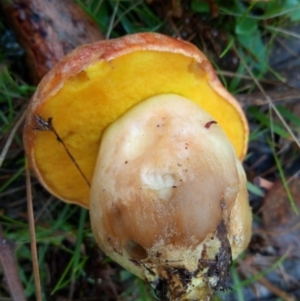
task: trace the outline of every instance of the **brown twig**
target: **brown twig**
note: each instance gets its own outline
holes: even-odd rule
[[[56,130],[53,125],[52,118],[49,118],[47,121],[45,120],[41,117],[34,115],[35,120],[36,122],[36,126],[35,130],[45,131],[49,131],[53,132],[57,140],[61,143],[69,157],[72,161],[79,172],[84,179],[88,186],[91,187],[91,185],[89,181],[85,175],[77,162],[74,157],[71,153],[66,145]]]
[[[0,226],[0,261],[2,265],[4,273],[12,299],[15,301],[26,301],[24,293],[24,289],[19,278],[19,274],[18,273],[16,260],[14,254],[14,246],[12,241],[6,239],[3,232],[1,225]]]
[[[38,301],[42,301],[42,296],[41,292],[40,279],[38,264],[38,260],[36,244],[35,226],[33,209],[32,198],[31,182],[30,175],[30,170],[29,165],[26,161],[26,179],[27,201],[28,218],[29,222],[30,237],[31,243],[31,250],[33,266],[34,277],[36,290],[36,300]]]
[[[268,104],[269,102],[265,97],[264,93],[258,92],[254,92],[256,93],[247,94],[243,94],[237,95],[235,96],[239,102],[242,106],[259,105],[257,106]],[[285,91],[269,91],[267,92],[268,96],[272,99],[273,102],[288,101],[292,101],[300,98],[300,93],[299,89],[296,89],[290,88]]]
[[[270,282],[267,278],[263,277],[262,277],[256,280],[271,292],[285,301],[293,301],[297,300],[293,296],[282,290]],[[255,275],[256,275],[260,272],[258,270],[244,262],[243,264],[245,269],[249,272],[252,277]]]

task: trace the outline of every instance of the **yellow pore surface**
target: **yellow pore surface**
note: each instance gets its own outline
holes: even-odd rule
[[[37,110],[39,115],[45,119],[52,117],[54,126],[86,176],[91,182],[103,131],[106,127],[136,104],[151,96],[166,93],[171,93],[183,96],[195,102],[210,114],[220,124],[235,147],[238,157],[240,157],[243,151],[245,135],[241,119],[235,108],[215,92],[208,83],[208,76],[195,60],[180,54],[152,51],[141,51],[128,54],[108,62],[102,60],[68,79],[57,93],[42,103]],[[51,132],[37,131],[36,136],[34,157],[36,164],[48,189],[61,199],[87,207],[89,206],[89,188],[62,146]]]

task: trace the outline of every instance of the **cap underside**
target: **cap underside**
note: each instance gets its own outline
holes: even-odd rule
[[[185,97],[195,102],[210,114],[221,126],[234,146],[238,157],[243,157],[245,136],[243,121],[239,113],[232,104],[215,92],[209,83],[209,76],[195,59],[180,54],[154,51],[137,51],[122,56],[110,61],[100,61],[66,80],[63,86],[57,93],[41,103],[34,114],[40,116],[44,119],[52,118],[53,125],[87,178],[91,181],[103,131],[106,127],[136,104],[151,96],[167,93],[177,94]],[[35,131],[34,154],[35,165],[49,190],[61,199],[87,207],[89,206],[89,193],[90,189],[61,144],[52,132],[44,131]]]

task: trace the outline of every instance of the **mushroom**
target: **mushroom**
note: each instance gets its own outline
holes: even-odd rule
[[[30,103],[24,130],[24,145],[31,167],[44,187],[60,199],[89,208],[93,233],[98,244],[107,255],[151,285],[161,300],[207,300],[214,289],[225,290],[228,271],[231,261],[246,248],[251,236],[251,216],[246,187],[246,178],[241,163],[247,148],[248,125],[240,106],[221,84],[207,58],[192,44],[156,33],[140,33],[112,40],[98,42],[80,47],[64,58],[44,77]]]

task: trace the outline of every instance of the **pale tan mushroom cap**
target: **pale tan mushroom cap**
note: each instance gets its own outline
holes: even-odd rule
[[[95,238],[102,250],[119,263],[143,279],[155,283],[155,278],[145,267],[149,268],[158,278],[163,276],[167,265],[186,270],[193,274],[198,268],[199,260],[214,260],[219,248],[225,245],[216,232],[220,224],[224,222],[226,228],[223,240],[230,242],[234,258],[245,249],[250,239],[251,227],[251,212],[248,202],[245,174],[230,142],[218,124],[212,122],[213,118],[193,102],[177,95],[160,95],[146,100],[133,108],[106,129],[102,139],[92,185],[90,215]],[[199,272],[193,279],[193,285],[200,286],[204,292],[207,288],[203,274]],[[191,286],[182,288],[181,294],[187,295],[193,290]]]

